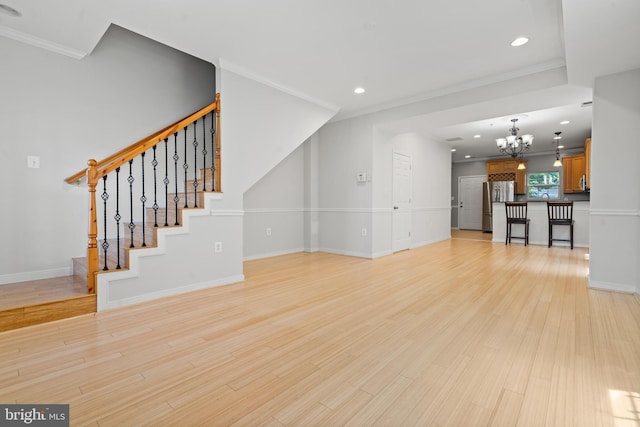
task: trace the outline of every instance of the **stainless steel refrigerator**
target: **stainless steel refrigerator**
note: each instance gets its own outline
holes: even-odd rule
[[[494,202],[498,202],[515,201],[515,181],[497,181],[499,182],[483,183],[483,205],[482,228],[483,232],[492,232],[492,219],[493,213],[492,211]]]

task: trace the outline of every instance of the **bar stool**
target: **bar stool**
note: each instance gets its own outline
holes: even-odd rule
[[[574,233],[573,206],[573,201],[569,202],[547,202],[548,220],[548,247],[551,247],[553,241],[562,241],[569,242],[572,250],[574,247],[573,237]],[[553,225],[569,226],[570,235],[570,239],[553,239]]]
[[[506,216],[506,221],[507,227],[505,244],[510,243],[512,238],[520,239],[524,239],[524,245],[527,246],[529,242],[529,226],[530,220],[527,216],[527,202],[505,202]],[[512,224],[520,224],[524,225],[524,236],[520,237],[516,236],[512,236]]]

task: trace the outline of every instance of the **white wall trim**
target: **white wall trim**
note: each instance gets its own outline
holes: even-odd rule
[[[590,209],[590,215],[595,216],[640,216],[640,210],[630,210],[608,209]]]
[[[273,257],[292,254],[294,253],[307,252],[305,248],[292,248],[294,249],[289,249],[282,251],[273,252],[264,254],[259,254],[247,256],[243,257],[243,261],[249,261],[253,260]]]
[[[564,242],[554,241],[552,246],[556,247],[563,247],[570,248],[570,242]],[[537,241],[530,240],[528,244],[530,245],[543,246],[548,246],[548,241]],[[574,241],[574,248],[590,248],[589,244],[579,244]],[[504,244],[505,240],[503,235],[503,238],[499,239],[493,238],[490,242],[496,243],[500,243]],[[520,239],[516,240],[512,240],[511,244],[520,244],[524,245],[524,241]]]
[[[301,213],[310,212],[312,209],[298,208],[253,208],[244,210],[245,214],[258,213]]]
[[[589,288],[594,289],[599,289],[603,290],[620,292],[632,294],[637,291],[636,290],[635,286],[631,284],[627,284],[625,285],[617,283],[613,283],[598,281],[593,281],[589,280]]]
[[[221,210],[211,209],[209,213],[210,216],[243,216],[245,212],[246,211],[240,210]]]
[[[556,58],[551,60],[516,70],[505,72],[466,82],[462,84],[454,85],[404,98],[370,107],[353,111],[335,118],[329,121],[339,121],[355,117],[360,116],[428,100],[464,91],[471,90],[509,80],[566,67],[566,61],[562,58]]]
[[[165,254],[167,247],[166,241],[167,236],[189,234],[191,217],[215,216],[242,216],[244,211],[228,210],[217,210],[209,207],[213,201],[222,199],[223,195],[219,193],[204,193],[204,209],[186,209],[182,211],[182,225],[178,227],[163,227],[157,229],[157,243],[155,247],[130,249],[129,256],[129,268],[125,270],[111,270],[97,274],[97,307],[98,311],[151,300],[157,298],[197,289],[204,284],[196,284],[149,293],[114,301],[109,301],[109,287],[110,281],[135,278],[140,275],[140,258]],[[218,279],[203,283],[209,286],[232,283],[242,280],[235,280],[238,276],[232,276],[233,282],[228,278]]]
[[[154,300],[160,298],[177,295],[185,293],[224,285],[227,285],[240,282],[244,280],[244,275],[237,275],[188,285],[140,295],[109,302],[108,297],[108,287],[106,287],[106,291],[102,291],[103,295],[98,300],[98,304],[97,311],[102,311],[106,310]]]
[[[412,208],[413,213],[414,212],[431,212],[450,211],[450,207],[446,206],[448,207],[420,207]]]
[[[449,233],[449,236],[445,238],[441,239],[440,238],[436,239],[433,239],[420,242],[412,243],[410,249],[414,249],[429,245],[435,243],[451,239],[451,235]]]
[[[318,248],[318,252],[324,252],[339,255],[350,256],[369,259],[373,259],[373,254],[353,251],[348,251],[336,249],[329,248],[323,247],[325,248]],[[381,255],[384,252],[380,252]]]
[[[37,47],[73,58],[79,60],[84,58],[88,53],[56,43],[1,25],[0,26],[0,35],[29,45]]]
[[[305,211],[313,212],[326,213],[328,212],[333,213],[368,213],[372,214],[387,213],[392,213],[394,209],[390,208],[321,208],[319,209],[305,209]],[[450,211],[450,207],[418,207],[410,209],[413,212],[431,212],[446,211]]]
[[[252,80],[290,95],[301,99],[327,109],[336,113],[340,110],[340,107],[298,91],[286,86],[266,78],[246,68],[220,57],[219,60],[220,68],[246,78]]]
[[[379,213],[393,210],[390,208],[320,208],[318,209],[309,210],[312,212],[325,213],[366,213],[364,214],[371,213]]]
[[[2,285],[26,281],[46,279],[55,277],[72,276],[72,266],[69,267],[59,268],[28,272],[0,275],[0,285]]]

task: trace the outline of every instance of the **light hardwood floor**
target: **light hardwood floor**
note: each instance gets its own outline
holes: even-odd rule
[[[350,425],[517,426],[631,426],[640,424],[640,306],[632,295],[587,289],[585,249],[494,243],[474,239],[457,238],[373,260],[318,253],[295,254],[245,263],[246,282],[0,334],[0,403],[70,403],[72,425],[129,426],[149,425],[328,426]]]
[[[0,285],[0,310],[37,304],[88,295],[87,286],[83,281],[73,276],[60,277],[8,284]]]

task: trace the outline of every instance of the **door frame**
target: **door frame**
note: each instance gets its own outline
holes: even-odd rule
[[[402,156],[408,159],[410,169],[410,178],[409,187],[410,194],[408,212],[408,224],[407,224],[409,232],[408,243],[407,247],[398,248],[395,244],[396,244],[395,234],[396,230],[395,219],[396,210],[393,208],[391,222],[391,250],[395,253],[404,250],[411,249],[412,214],[413,181],[413,164],[411,156],[401,152],[393,150],[392,155],[392,207],[395,206],[396,199],[394,190],[395,186],[396,173],[395,172],[395,159],[396,155]]]

